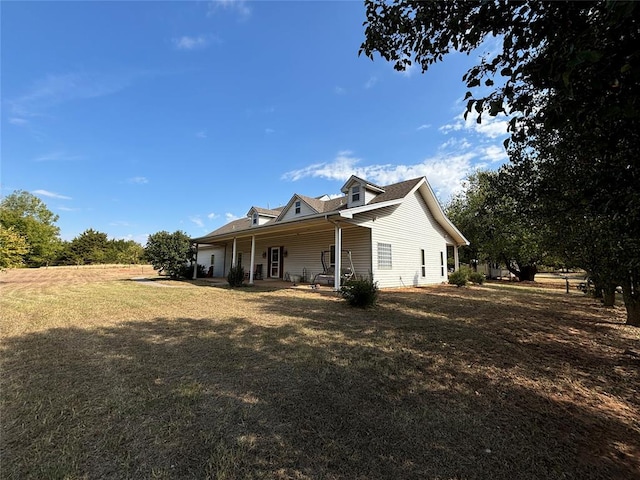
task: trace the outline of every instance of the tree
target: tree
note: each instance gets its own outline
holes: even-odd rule
[[[462,254],[468,256],[468,260],[476,259],[504,264],[520,281],[534,281],[538,265],[546,256],[544,244],[544,225],[537,223],[537,217],[530,214],[532,206],[521,202],[519,195],[513,191],[513,186],[502,182],[502,177],[497,172],[481,171],[469,176],[465,192],[454,197],[446,208],[447,215],[471,242],[466,253],[464,248]]]
[[[59,239],[59,228],[54,224],[58,219],[57,215],[53,214],[39,198],[27,192],[18,190],[4,198],[0,204],[0,225],[7,229],[12,229],[26,240],[29,250],[24,256],[24,260],[27,266],[42,266],[54,259],[60,244]]]
[[[170,277],[175,278],[179,277],[184,266],[193,259],[194,253],[190,239],[184,232],[178,231],[171,233],[165,231],[161,231],[149,236],[146,247],[146,256],[156,270],[167,273]]]
[[[144,248],[136,242],[132,240],[116,239],[108,241],[106,255],[106,261],[110,263],[135,264],[141,263],[145,254]]]
[[[78,236],[73,239],[68,246],[69,254],[75,264],[96,264],[105,263],[107,256],[108,243],[107,234],[90,229],[86,230]]]
[[[535,195],[550,220],[549,229],[560,239],[570,217],[574,222],[575,232],[572,236],[583,253],[595,244],[600,253],[594,268],[606,284],[623,284],[628,324],[640,325],[640,250],[638,246],[640,219],[639,193],[640,163],[637,154],[640,149],[640,58],[637,47],[640,42],[640,5],[630,1],[555,2],[544,1],[512,2],[505,0],[457,2],[438,2],[399,1],[388,5],[384,0],[368,0],[367,5],[366,39],[360,50],[370,57],[376,52],[402,70],[415,61],[424,71],[451,51],[471,52],[490,36],[499,36],[503,44],[496,53],[487,55],[463,77],[468,88],[466,114],[475,113],[480,123],[484,114],[510,113],[511,138],[510,155],[516,167],[523,157],[542,187]],[[571,204],[570,216],[564,216],[562,207]]]
[[[21,235],[10,228],[8,229],[1,225],[0,226],[0,271],[9,268],[19,267],[24,265],[24,255],[28,253],[29,249],[26,239]]]

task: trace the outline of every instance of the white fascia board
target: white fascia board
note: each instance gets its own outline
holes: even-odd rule
[[[365,205],[335,212],[342,218],[347,218],[351,219],[356,214],[370,211],[386,207],[400,204],[405,199],[403,198]]]

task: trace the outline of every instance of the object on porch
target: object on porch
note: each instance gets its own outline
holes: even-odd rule
[[[334,285],[335,281],[335,271],[334,267],[329,265],[327,261],[327,256],[330,256],[331,251],[321,251],[321,261],[323,268],[323,272],[315,275],[312,284],[313,286],[322,282],[328,285]],[[341,284],[355,277],[355,269],[352,260],[351,251],[342,249],[342,255],[346,254],[349,265],[347,268],[342,268],[340,277],[341,279]]]

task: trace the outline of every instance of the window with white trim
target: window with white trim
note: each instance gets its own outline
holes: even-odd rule
[[[258,223],[258,213],[256,212],[254,212],[252,216],[252,223],[253,225],[257,225]]]
[[[426,271],[425,254],[425,250],[423,249],[421,249],[421,275],[422,277],[426,277]]]
[[[378,264],[378,268],[383,269],[392,269],[392,249],[391,244],[383,243],[377,243]]]
[[[441,267],[441,276],[444,277],[445,275],[444,255],[444,252],[441,251],[440,253]]]
[[[301,203],[299,200],[295,202],[295,214],[300,214],[301,212]]]

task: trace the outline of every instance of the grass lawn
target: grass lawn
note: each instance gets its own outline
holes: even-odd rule
[[[0,275],[1,405],[0,474],[3,479],[206,479],[640,479],[640,357],[640,329],[624,326],[624,307],[605,308],[574,290],[567,295],[560,286],[497,284],[459,289],[448,285],[383,292],[375,310],[354,310],[338,297],[305,290],[245,288],[234,290],[163,280],[140,282],[130,278],[154,275],[149,266],[128,268],[14,270]]]

